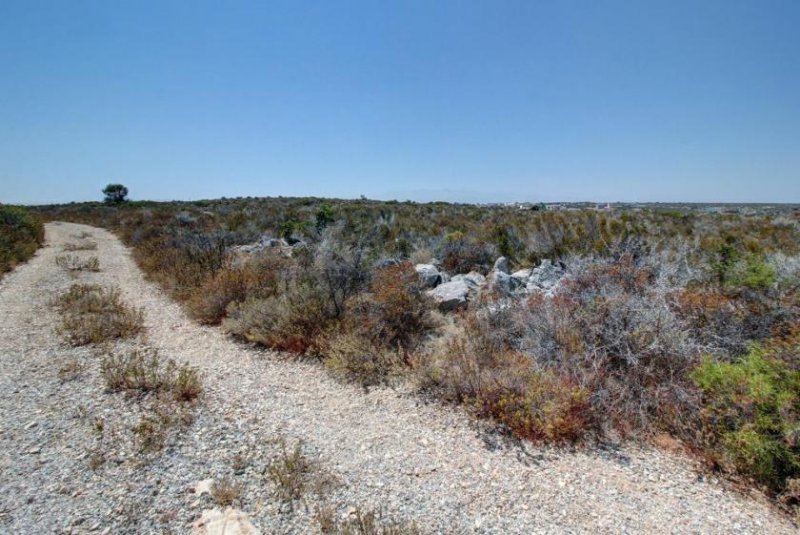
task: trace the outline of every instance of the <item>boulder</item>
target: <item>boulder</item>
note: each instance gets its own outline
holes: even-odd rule
[[[285,247],[289,245],[284,239],[270,238],[265,236],[260,239],[259,243],[266,247]]]
[[[196,520],[192,525],[192,531],[193,535],[258,535],[258,531],[250,521],[246,514],[239,510],[228,507],[224,512],[217,508],[204,510],[200,519]]]
[[[288,248],[288,243],[283,239],[278,239],[265,236],[261,236],[259,240],[253,243],[230,247],[228,251],[238,254],[255,254],[263,251],[266,249],[278,247],[281,248]]]
[[[540,265],[532,270],[527,282],[526,286],[529,291],[543,291],[548,292],[554,289],[559,283],[566,271],[562,263],[556,264],[545,258]]]
[[[523,286],[527,284],[527,282],[531,275],[532,269],[528,268],[526,269],[519,270],[511,274],[511,277],[519,282],[519,284]]]
[[[467,274],[462,274],[456,275],[450,278],[450,282],[462,281],[468,284],[470,288],[476,290],[485,283],[486,278],[481,274],[474,271]]]
[[[416,264],[415,269],[424,287],[429,288],[434,288],[443,282],[444,282],[442,275],[436,267],[432,264]]]
[[[510,274],[510,268],[509,263],[507,258],[501,255],[496,261],[492,271],[506,274]]]
[[[523,286],[523,282],[502,271],[494,270],[489,275],[487,279],[490,288],[503,296],[509,296],[515,292],[519,288]]]
[[[442,312],[446,312],[466,307],[469,294],[476,290],[464,279],[459,279],[444,283],[439,285],[435,288],[426,292],[436,303]]]

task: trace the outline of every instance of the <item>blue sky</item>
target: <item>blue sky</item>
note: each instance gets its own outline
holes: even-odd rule
[[[34,203],[97,200],[106,182],[122,182],[130,188],[132,198],[157,200],[290,195],[483,201],[532,200],[586,200],[800,202],[800,1],[685,1],[495,1],[344,2],[58,1],[0,1],[0,202]]]

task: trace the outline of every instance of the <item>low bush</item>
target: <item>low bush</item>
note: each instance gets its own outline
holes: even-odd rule
[[[535,293],[528,301],[495,310],[472,311],[463,323],[463,330],[447,344],[439,344],[433,355],[422,361],[423,384],[435,386],[446,398],[477,403],[479,410],[503,422],[523,436],[548,440],[574,440],[587,433],[624,436],[670,426],[669,417],[697,404],[687,376],[696,361],[697,350],[682,321],[670,310],[670,289],[658,280],[653,267],[626,254],[615,261],[595,261],[584,268],[577,264],[557,293],[549,299]]]
[[[468,320],[466,331],[461,330],[451,333],[447,342],[439,343],[433,351],[418,361],[417,371],[423,390],[433,391],[446,400],[465,404],[480,416],[489,417],[506,426],[517,435],[534,440],[545,440],[555,442],[569,442],[578,440],[593,429],[593,416],[587,391],[555,372],[538,368],[532,359],[522,353],[510,349],[490,332],[480,330],[480,321],[473,317]]]
[[[496,255],[494,248],[490,245],[484,242],[467,237],[462,232],[453,232],[445,236],[438,253],[444,269],[452,273],[467,273],[471,271],[476,271],[486,274],[491,267]]]
[[[738,265],[731,284],[734,286],[742,286],[755,291],[765,291],[772,287],[776,281],[776,274],[775,269],[761,258],[755,255],[751,255]]]
[[[231,302],[227,310],[227,316],[223,323],[223,329],[230,333],[272,348],[300,354],[320,356],[320,348],[327,333],[334,329],[344,316],[352,298],[363,288],[367,277],[362,252],[358,246],[346,247],[323,246],[316,255],[304,248],[295,249],[291,264],[282,271],[282,282],[269,297],[248,296],[243,302]]]
[[[335,512],[329,508],[316,510],[315,518],[322,534],[327,535],[417,535],[421,533],[416,524],[402,521],[388,519],[382,512],[368,511],[357,508],[350,514],[343,518],[338,518]]]
[[[134,436],[134,444],[140,454],[155,454],[162,450],[170,440],[178,437],[180,433],[191,425],[194,421],[193,406],[176,402],[174,398],[169,396],[158,395],[150,400],[150,402],[140,420],[131,430]]]
[[[169,429],[171,426],[171,420],[161,418],[156,415],[146,415],[140,419],[138,423],[130,429],[134,435],[134,441],[137,448],[140,453],[154,453],[163,449],[167,441]]]
[[[126,353],[110,354],[103,359],[101,369],[106,386],[111,391],[121,391],[132,394],[161,393],[170,393],[175,400],[182,401],[191,401],[198,397],[202,390],[202,386],[199,371],[185,364],[178,366],[173,359],[163,360],[156,350],[137,348]]]
[[[73,284],[69,290],[58,298],[55,303],[61,314],[61,320],[57,330],[66,336],[70,343],[77,346],[104,342],[115,339],[136,336],[144,330],[144,316],[142,310],[133,308],[124,303],[117,289],[90,284]]]
[[[334,376],[348,382],[354,382],[364,387],[375,385],[388,382],[390,377],[400,375],[405,363],[401,352],[383,347],[373,342],[370,338],[358,333],[349,332],[329,336],[322,347],[325,366],[332,372]]]
[[[99,271],[99,261],[96,256],[92,256],[85,259],[75,255],[60,255],[55,257],[55,261],[56,265],[70,272],[81,271],[91,271],[95,272]]]
[[[287,447],[285,439],[280,439],[279,444],[280,450],[277,456],[271,460],[265,469],[265,474],[274,486],[275,497],[284,502],[290,502],[300,499],[314,486],[318,467],[303,451],[303,444],[300,440],[291,448]]]
[[[248,297],[252,299],[262,299],[277,295],[282,279],[282,272],[286,263],[285,259],[273,255],[265,256],[244,262],[240,265],[221,269],[207,278],[188,298],[187,309],[194,318],[205,324],[218,324],[225,318],[228,305],[244,302]]]
[[[84,251],[91,250],[97,250],[97,243],[87,240],[80,240],[82,241],[71,242],[67,242],[62,246],[62,250],[66,252]]]
[[[14,206],[0,205],[0,275],[12,269],[18,264],[29,259],[44,242],[44,228],[42,222],[34,215],[24,208]]]
[[[424,293],[419,277],[411,263],[402,263],[395,266],[390,266],[377,270],[372,278],[368,299],[360,301],[360,307],[351,307],[351,315],[373,339],[379,340],[383,346],[408,351],[414,350],[424,338],[436,328],[437,324],[432,315],[433,305]]]
[[[248,298],[242,303],[233,302],[228,309],[228,314],[223,323],[223,330],[252,342],[256,342],[271,348],[302,354],[317,354],[321,335],[329,328],[333,321],[330,304],[323,292],[318,288],[303,284],[292,286],[279,296],[264,298]]]
[[[725,469],[752,478],[776,493],[786,490],[789,481],[800,477],[800,373],[798,353],[800,346],[795,347],[794,368],[763,347],[755,346],[742,358],[732,362],[718,362],[707,356],[692,374],[692,379],[702,392],[704,404],[701,414],[719,463]]]
[[[325,364],[337,377],[358,383],[365,387],[389,381],[391,377],[399,375],[412,359],[413,354],[422,342],[438,325],[432,314],[432,305],[424,294],[417,274],[410,263],[402,263],[378,269],[374,272],[368,292],[352,300],[344,316],[338,324],[339,328],[327,336],[321,350]]]

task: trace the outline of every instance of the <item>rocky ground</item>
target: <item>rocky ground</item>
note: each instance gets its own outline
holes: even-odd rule
[[[477,425],[458,410],[424,403],[409,392],[387,389],[364,391],[334,382],[320,367],[238,344],[214,328],[197,326],[153,284],[146,282],[124,246],[107,231],[58,222],[47,226],[47,244],[33,259],[0,280],[0,533],[190,533],[194,522],[215,505],[208,485],[224,480],[236,488],[234,504],[260,533],[319,533],[318,511],[343,520],[361,511],[380,511],[385,519],[412,522],[424,533],[624,533],[797,533],[797,526],[758,496],[745,496],[694,470],[688,459],[645,447],[598,448],[573,451],[520,444]],[[206,389],[184,425],[170,431],[164,448],[156,452],[140,452],[132,429],[156,402],[105,391],[99,368],[103,355],[136,345],[155,348],[163,355],[200,368]],[[119,286],[127,303],[144,308],[147,334],[138,340],[101,347],[70,348],[55,330],[59,318],[50,301],[76,281]],[[298,445],[311,466],[306,475],[308,484],[297,500],[283,498],[267,467]],[[98,256],[100,271],[70,275],[53,261],[75,234],[86,231],[99,248],[74,254]]]

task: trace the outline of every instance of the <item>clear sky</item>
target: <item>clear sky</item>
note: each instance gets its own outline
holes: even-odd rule
[[[744,0],[504,1],[335,1],[70,1],[2,0],[0,4],[0,202],[39,203],[101,199],[100,189],[109,181],[127,184],[132,198],[157,200],[289,195],[483,201],[530,200],[587,200],[800,202],[800,1]]]

